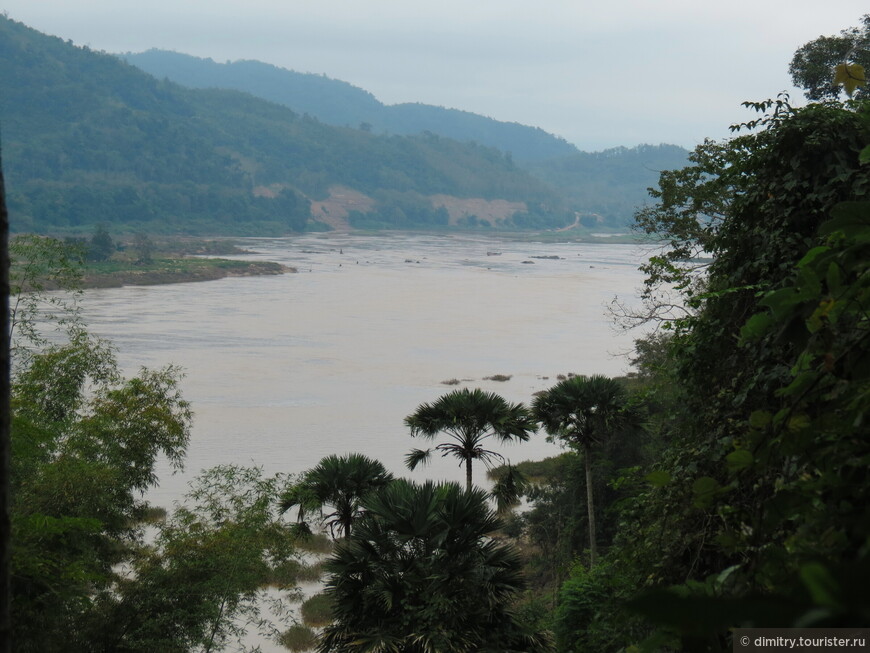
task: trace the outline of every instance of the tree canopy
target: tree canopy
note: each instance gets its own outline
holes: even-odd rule
[[[486,464],[495,459],[504,459],[501,454],[484,448],[483,441],[491,437],[504,443],[515,441],[527,441],[536,426],[527,408],[521,404],[511,404],[499,395],[478,389],[466,389],[447,393],[431,404],[421,404],[414,413],[405,418],[405,424],[410,430],[412,436],[433,439],[440,433],[447,434],[448,441],[436,445],[434,449],[444,456],[451,455],[461,460],[465,464],[467,488],[470,492],[472,486],[472,460],[480,460]],[[432,450],[414,449],[406,457],[406,463],[412,471],[418,464],[427,462]]]
[[[350,537],[353,524],[361,515],[361,504],[366,495],[391,482],[393,477],[380,462],[358,453],[353,453],[344,456],[332,455],[325,457],[313,468],[304,472],[298,482],[291,486],[280,499],[281,510],[286,511],[296,507],[298,520],[308,530],[306,518],[311,511],[320,511],[322,519],[333,534],[336,530],[345,537]],[[323,516],[324,506],[332,507],[332,512]]]
[[[646,265],[649,291],[672,284],[689,311],[665,321],[666,330],[639,349],[656,450],[653,464],[624,472],[620,482],[635,490],[617,506],[619,527],[599,569],[574,571],[560,598],[566,607],[555,628],[580,650],[597,650],[606,625],[613,648],[643,641],[648,649],[675,648],[711,651],[730,650],[729,627],[867,624],[866,597],[857,590],[870,577],[866,546],[868,535],[868,393],[867,248],[870,241],[870,109],[864,101],[818,103],[797,109],[781,98],[752,105],[762,113],[760,119],[736,128],[738,135],[723,143],[704,143],[696,149],[691,168],[663,174],[657,204],[639,213],[641,228],[660,236],[665,248]],[[583,596],[598,596],[602,611],[588,611]],[[703,250],[709,260],[689,260]]]
[[[821,36],[807,43],[797,50],[791,62],[789,69],[794,85],[805,90],[807,98],[814,101],[825,100],[835,100],[839,97],[844,83],[848,79],[834,74],[836,67],[843,65],[858,66],[861,70],[854,70],[852,74],[856,81],[864,80],[865,84],[857,89],[854,95],[856,99],[867,99],[870,95],[870,90],[866,85],[865,73],[870,73],[870,13],[862,17],[860,26],[842,30],[838,36]]]
[[[318,650],[325,652],[385,652],[406,653],[484,651],[548,651],[547,638],[524,628],[511,611],[511,602],[523,588],[520,559],[513,549],[488,537],[501,523],[487,506],[485,493],[477,489],[467,491],[455,484],[414,483],[398,480],[362,501],[366,512],[349,540],[340,544],[328,564],[327,594],[332,598],[336,622],[326,628]]]

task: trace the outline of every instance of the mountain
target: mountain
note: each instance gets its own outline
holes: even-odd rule
[[[221,88],[239,90],[277,103],[330,124],[360,126],[370,131],[400,134],[434,134],[462,141],[472,141],[508,152],[517,163],[564,196],[572,209],[584,214],[584,224],[623,229],[631,223],[634,210],[649,199],[647,189],[656,185],[660,171],[687,166],[688,151],[675,145],[641,145],[631,148],[621,147],[593,153],[583,152],[565,141],[538,128],[498,121],[468,112],[416,103],[383,106],[371,93],[345,82],[314,74],[295,72],[257,61],[217,62],[180,53],[153,49],[140,53],[119,55],[126,61],[154,75],[194,88]]]
[[[469,112],[416,103],[384,105],[369,92],[345,82],[314,74],[297,72],[256,61],[241,61],[221,63],[180,53],[153,49],[145,52],[118,55],[123,59],[160,79],[165,78],[191,88],[222,88],[243,91],[288,107],[300,114],[307,114],[331,125],[357,127],[362,125],[376,133],[411,135],[427,132],[462,141],[472,141],[510,153],[517,162],[526,163],[577,153],[577,149],[566,141],[539,128],[496,120]]]
[[[585,215],[581,222],[586,226],[603,226],[618,227],[627,225],[635,210],[650,200],[647,189],[656,186],[661,171],[684,168],[688,163],[688,151],[676,145],[640,145],[632,148],[620,147],[593,153],[581,152],[528,165],[528,170],[534,175],[560,191],[566,198],[569,204]]]
[[[8,196],[13,229],[54,232],[84,230],[103,222],[115,230],[184,233],[271,234],[348,225],[400,228],[441,227],[460,224],[547,228],[568,224],[575,218],[556,192],[494,148],[428,134],[414,136],[380,135],[366,130],[328,125],[313,117],[237,90],[189,89],[167,80],[160,80],[115,57],[48,36],[0,16],[0,118]]]

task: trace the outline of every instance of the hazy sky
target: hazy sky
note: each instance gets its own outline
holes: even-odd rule
[[[241,0],[0,0],[8,16],[46,33],[109,52],[136,52],[155,47],[220,60],[255,59],[302,72],[322,73],[367,89],[384,103],[420,102],[471,111],[502,120],[534,125],[561,136],[586,150],[644,143],[675,143],[689,148],[706,137],[727,137],[729,125],[751,117],[739,104],[745,100],[762,100],[785,90],[802,99],[791,86],[787,68],[794,51],[805,42],[858,24],[862,14],[870,12],[867,0],[509,0]]]

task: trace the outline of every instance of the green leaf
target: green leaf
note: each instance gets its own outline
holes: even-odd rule
[[[802,268],[808,265],[820,255],[826,252],[830,251],[830,247],[826,246],[818,246],[809,250],[799,262],[797,267]]]
[[[663,470],[656,470],[645,476],[645,480],[650,483],[654,487],[662,487],[670,483],[672,479],[672,475]]]
[[[796,305],[802,301],[801,295],[792,287],[786,287],[771,292],[764,296],[759,302],[760,305],[769,307],[773,313],[773,317],[780,319],[784,317],[786,313]]]
[[[709,505],[713,497],[720,488],[719,484],[713,477],[700,477],[694,482],[692,487],[695,498],[694,504],[696,507],[703,508]]]
[[[859,158],[859,162],[863,164],[870,163],[870,144],[860,151]]]
[[[739,449],[732,452],[726,456],[726,463],[729,471],[736,472],[746,468],[753,464],[754,458],[750,451],[743,449]]]
[[[842,274],[839,265],[835,262],[831,262],[828,267],[826,274],[826,282],[828,290],[832,295],[837,295],[842,287]]]
[[[849,201],[836,204],[831,211],[831,219],[823,223],[818,230],[821,235],[828,235],[838,231],[843,233],[848,238],[854,238],[864,241],[870,240],[870,201]]]
[[[773,322],[773,318],[767,310],[756,314],[749,318],[740,331],[740,337],[741,341],[750,341],[755,340],[763,336],[769,329]]]
[[[811,423],[810,418],[804,414],[792,416],[788,421],[787,428],[790,432],[801,431],[809,427]]]
[[[802,566],[800,570],[800,577],[816,604],[831,607],[835,607],[839,606],[839,601],[835,598],[839,588],[837,583],[824,566],[819,563],[809,563]]]
[[[766,427],[771,422],[772,416],[768,411],[757,410],[752,413],[749,418],[749,423],[752,428],[761,429]]]
[[[847,94],[851,97],[858,86],[862,86],[866,83],[866,79],[863,66],[858,64],[840,63],[835,68],[834,84],[843,86]]]

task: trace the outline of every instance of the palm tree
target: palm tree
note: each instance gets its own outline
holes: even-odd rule
[[[582,451],[585,467],[590,546],[590,564],[595,565],[597,551],[591,454],[592,448],[618,430],[639,423],[639,414],[629,405],[626,391],[622,384],[615,380],[601,375],[590,376],[577,376],[566,379],[536,397],[532,405],[532,412],[550,436],[561,440],[570,447]]]
[[[336,528],[346,538],[350,537],[353,522],[361,513],[360,502],[370,492],[386,485],[392,481],[393,477],[380,462],[357,453],[353,453],[343,456],[331,455],[322,459],[317,466],[303,473],[300,481],[291,487],[279,500],[282,512],[297,507],[299,522],[307,527],[306,515],[313,511],[323,512],[323,506],[331,506],[334,511],[321,517],[335,537]]]
[[[365,511],[350,539],[343,541],[327,564],[327,595],[332,598],[335,621],[324,630],[318,650],[324,652],[458,653],[468,651],[546,651],[546,637],[525,631],[513,617],[510,606],[524,586],[521,559],[513,548],[487,537],[502,524],[487,504],[487,494],[478,488],[468,492],[455,483],[417,485],[410,481],[398,480],[363,500]]]
[[[479,458],[488,466],[492,459],[505,459],[500,454],[483,448],[482,441],[493,436],[504,443],[516,440],[527,441],[535,428],[535,423],[528,409],[522,404],[510,404],[502,397],[494,393],[487,393],[479,389],[462,389],[444,395],[432,404],[421,404],[414,413],[404,419],[405,423],[410,429],[412,437],[419,436],[433,439],[443,431],[450,439],[434,447],[444,455],[452,455],[465,462],[467,491],[472,490],[472,461]],[[413,449],[406,457],[406,464],[412,471],[419,464],[428,462],[432,450]]]

